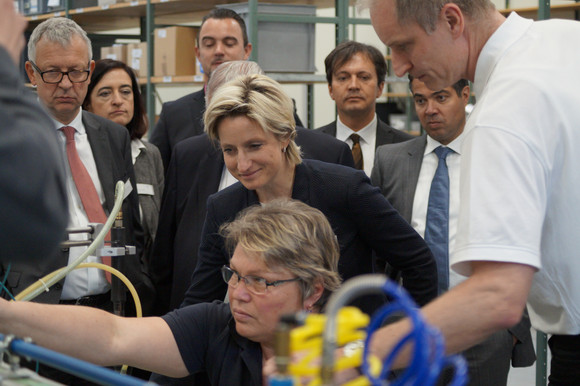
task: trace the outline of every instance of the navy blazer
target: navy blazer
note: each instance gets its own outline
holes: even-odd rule
[[[124,267],[123,272],[137,289],[144,309],[144,314],[150,310],[153,297],[153,289],[151,281],[145,271],[141,258],[143,243],[143,232],[139,218],[138,199],[131,155],[129,134],[126,128],[89,112],[83,111],[82,118],[97,168],[98,175],[105,195],[104,209],[108,216],[114,205],[115,186],[118,181],[130,181],[133,189],[122,203],[123,223],[125,230],[126,244],[137,246],[137,255],[124,257]],[[17,293],[24,289],[45,275],[68,264],[68,250],[58,251],[53,256],[33,265],[19,263],[13,264],[8,283]],[[37,298],[37,302],[50,303],[58,303],[62,288],[61,282],[52,287],[51,291],[41,295]]]
[[[379,146],[386,144],[397,143],[406,141],[410,139],[414,138],[414,136],[402,131],[396,129],[390,126],[381,120],[377,118],[377,128],[375,149]],[[329,124],[316,129],[317,131],[336,137],[337,125],[337,121],[335,120]]]
[[[399,214],[382,195],[379,189],[371,185],[365,173],[351,168],[312,160],[304,160],[296,169],[292,197],[320,210],[326,215],[338,238],[341,255],[338,269],[343,281],[358,275],[373,272],[373,250],[379,259],[383,260],[402,271],[403,285],[419,305],[424,305],[437,296],[437,277],[435,261],[425,242]],[[192,284],[187,292],[182,306],[224,298],[227,288],[221,277],[220,267],[229,263],[229,255],[225,248],[223,238],[217,233],[220,225],[233,220],[242,209],[259,203],[256,192],[247,190],[242,184],[237,183],[209,197],[207,205],[207,213],[202,236],[197,266],[192,277]],[[367,304],[363,305],[370,312],[379,304]]]
[[[150,273],[156,289],[155,314],[161,315],[173,309],[178,308],[191,282],[191,277],[196,265],[208,197],[218,191],[224,165],[223,156],[217,144],[211,142],[206,133],[183,141],[175,147],[167,172],[158,228],[150,262]],[[304,157],[354,167],[351,151],[346,143],[304,128],[297,128],[296,143],[301,147]]]
[[[204,88],[198,91],[180,98],[174,101],[168,102],[163,104],[159,119],[152,132],[149,138],[149,142],[155,145],[160,151],[165,169],[167,170],[172,153],[172,151],[176,144],[184,139],[204,133],[203,116],[205,109],[205,93]]]

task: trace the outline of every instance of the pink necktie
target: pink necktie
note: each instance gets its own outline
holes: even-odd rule
[[[80,158],[77,151],[74,136],[75,132],[75,128],[70,126],[63,126],[61,129],[65,135],[66,139],[66,148],[67,156],[73,178],[84,208],[90,222],[99,223],[106,223],[107,217],[101,204],[98,194],[91,178]],[[103,263],[110,266],[111,264],[111,256],[102,256]],[[111,274],[106,272],[107,281],[111,282]],[[110,232],[105,239],[110,240]]]

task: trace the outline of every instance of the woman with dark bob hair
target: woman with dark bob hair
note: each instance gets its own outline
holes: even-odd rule
[[[0,299],[0,332],[30,337],[40,345],[102,365],[114,365],[123,363],[173,377],[180,377],[201,372],[206,373],[212,385],[266,385],[265,372],[274,359],[275,330],[282,315],[306,311],[319,312],[332,292],[340,287],[340,279],[337,270],[339,251],[336,237],[326,217],[318,210],[298,201],[281,199],[262,205],[255,205],[239,213],[234,221],[223,225],[219,231],[229,247],[231,258],[220,270],[221,281],[229,288],[229,304],[220,301],[195,305],[178,309],[162,317],[122,318],[95,308],[63,305],[47,305],[29,302],[10,302]]]
[[[131,141],[131,150],[139,197],[141,220],[145,233],[144,258],[148,261],[157,228],[159,213],[164,183],[164,172],[160,152],[154,145],[142,140],[148,129],[148,123],[143,100],[135,74],[132,68],[120,61],[109,59],[103,59],[96,62],[83,106],[86,110],[115,122],[127,128],[130,134]]]

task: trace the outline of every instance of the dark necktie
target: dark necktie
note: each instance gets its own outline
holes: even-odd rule
[[[354,133],[349,136],[349,137],[352,141],[353,142],[352,151],[355,167],[356,169],[363,170],[364,168],[364,164],[362,152],[360,144],[360,137],[358,134]]]
[[[74,136],[75,132],[75,128],[70,126],[65,126],[61,128],[66,138],[66,147],[67,157],[73,179],[89,221],[95,223],[106,223],[107,217],[101,203],[97,192],[93,182],[89,174],[81,160],[77,151]],[[102,256],[101,258],[104,264],[111,265],[111,256]],[[110,273],[106,272],[107,279],[110,283]],[[111,237],[106,238],[110,240]]]
[[[435,258],[437,264],[438,278],[438,290],[440,294],[446,291],[449,287],[449,178],[446,160],[447,155],[452,151],[450,148],[439,146],[434,151],[438,157],[438,165],[434,177],[432,181],[430,190],[426,220],[425,239]]]

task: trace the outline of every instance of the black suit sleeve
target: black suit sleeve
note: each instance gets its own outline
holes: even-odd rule
[[[12,261],[28,261],[45,259],[57,251],[58,244],[64,237],[64,232],[68,219],[68,209],[65,180],[64,160],[58,144],[54,125],[31,93],[23,86],[17,70],[7,52],[0,46],[0,213],[0,264]]]
[[[202,232],[201,243],[198,258],[197,265],[192,276],[192,282],[186,293],[181,307],[188,305],[216,300],[223,300],[227,291],[227,287],[221,276],[221,266],[229,264],[229,256],[224,244],[224,239],[219,233],[219,226],[231,219],[222,219],[217,217],[216,205],[219,205],[219,199],[215,201],[211,195],[208,199],[206,217]]]
[[[167,109],[164,103],[159,119],[154,128],[149,138],[149,142],[155,145],[159,149],[163,162],[165,170],[167,170],[171,156],[171,150],[168,131],[167,132],[166,113]]]
[[[356,172],[357,180],[349,185],[348,198],[349,207],[346,209],[359,230],[359,234],[373,250],[377,258],[391,265],[402,272],[403,285],[417,303],[421,306],[426,304],[437,296],[437,274],[435,261],[423,238],[407,223],[383,196],[378,188],[372,186],[366,175],[361,172]]]
[[[165,187],[159,217],[159,222],[150,262],[150,273],[156,292],[156,297],[153,312],[156,315],[163,315],[170,310],[170,302],[174,264],[174,244],[177,225],[176,210],[177,203],[176,199],[177,193],[177,172],[176,157],[172,157],[165,179]]]
[[[339,159],[337,163],[340,164],[350,167],[354,168],[355,167],[351,149],[350,148],[347,144],[343,142],[343,146],[341,146],[341,151],[339,155]]]

